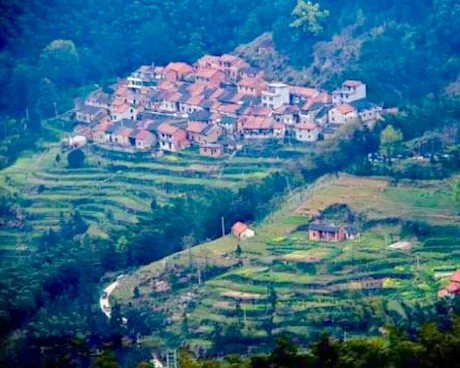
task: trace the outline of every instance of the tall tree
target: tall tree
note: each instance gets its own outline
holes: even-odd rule
[[[330,15],[329,10],[320,10],[320,3],[313,3],[309,1],[302,0],[298,0],[297,4],[292,13],[294,19],[290,25],[292,28],[299,29],[306,34],[310,34],[315,36],[320,34],[324,32],[324,26],[326,18]]]
[[[403,139],[403,136],[401,132],[393,127],[392,125],[388,125],[381,133],[380,138],[380,148],[386,156],[390,156],[394,154],[397,150]]]
[[[39,62],[42,73],[51,80],[59,87],[63,87],[80,83],[82,78],[80,63],[80,58],[74,43],[70,40],[54,40],[42,51]]]

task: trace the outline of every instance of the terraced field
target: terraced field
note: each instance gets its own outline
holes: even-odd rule
[[[198,194],[210,189],[221,190],[236,190],[281,169],[286,161],[278,158],[264,157],[248,154],[244,154],[214,159],[199,156],[195,150],[166,155],[159,159],[152,158],[149,153],[132,153],[116,151],[93,145],[85,148],[86,160],[85,169],[67,169],[66,154],[61,153],[58,143],[46,143],[40,152],[27,152],[12,166],[0,172],[0,189],[15,195],[28,216],[23,229],[0,229],[0,249],[17,249],[22,245],[27,246],[33,238],[58,225],[61,213],[66,217],[74,210],[78,210],[86,221],[90,224],[89,236],[107,238],[112,230],[118,230],[137,222],[149,212],[152,198],[164,204],[169,198],[186,194]],[[58,164],[54,159],[59,152],[62,160]],[[292,148],[291,152],[296,153],[299,148]]]
[[[195,247],[190,251],[179,253],[140,269],[124,280],[113,296],[120,303],[139,303],[162,309],[173,322],[168,328],[170,332],[183,336],[181,326],[185,311],[189,326],[187,341],[193,345],[210,346],[210,337],[217,326],[240,325],[242,334],[256,341],[281,330],[290,332],[302,339],[314,338],[324,330],[339,336],[346,332],[350,335],[367,333],[375,334],[388,316],[405,317],[404,305],[416,302],[423,304],[434,301],[439,287],[445,280],[433,277],[440,270],[452,270],[460,265],[460,242],[456,239],[433,238],[422,241],[413,235],[404,233],[399,225],[377,225],[362,233],[360,239],[333,244],[310,242],[303,227],[311,218],[304,214],[311,209],[321,210],[333,203],[361,204],[354,209],[362,212],[370,220],[392,218],[406,215],[410,218],[428,220],[434,224],[459,226],[456,209],[449,199],[449,181],[427,183],[403,184],[402,196],[383,179],[362,178],[344,175],[338,178],[328,177],[322,178],[312,187],[291,195],[280,208],[262,223],[255,226],[256,238],[239,242],[232,235]],[[171,292],[152,297],[151,282],[163,276],[166,265],[189,275],[189,280]],[[400,238],[411,241],[412,251],[400,252],[392,250],[387,246]],[[384,316],[380,325],[365,326],[366,321],[372,320],[373,315]],[[141,299],[132,299],[134,286],[140,289]],[[240,260],[235,252],[238,242],[243,252]],[[367,188],[368,181],[373,181],[367,194],[355,188]],[[211,266],[218,270],[207,277],[205,272]],[[421,197],[435,199],[422,203]],[[201,271],[201,284],[195,275]],[[364,199],[366,195],[375,199],[371,202]],[[277,302],[273,311],[274,293]],[[430,212],[434,205],[437,213]]]

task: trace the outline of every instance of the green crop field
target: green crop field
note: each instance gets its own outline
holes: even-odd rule
[[[397,189],[384,179],[365,178],[343,175],[338,178],[328,176],[320,179],[313,186],[291,194],[277,210],[260,224],[253,224],[257,237],[244,241],[239,241],[231,235],[201,245],[141,268],[123,280],[113,295],[114,300],[122,305],[131,302],[163,308],[174,323],[169,324],[169,332],[181,334],[180,326],[185,311],[189,326],[188,340],[207,345],[211,344],[209,335],[219,324],[224,328],[239,322],[244,335],[254,338],[267,336],[269,332],[287,331],[303,338],[316,336],[326,329],[332,334],[341,335],[345,331],[352,334],[365,334],[356,327],[364,317],[370,321],[374,313],[384,320],[378,325],[371,325],[366,333],[377,334],[387,315],[397,315],[404,318],[407,305],[432,303],[436,298],[436,292],[446,281],[446,277],[434,277],[438,270],[451,270],[460,265],[460,243],[458,239],[433,237],[423,242],[412,234],[404,233],[400,225],[380,224],[363,231],[359,239],[336,243],[316,243],[308,240],[306,231],[298,229],[309,222],[310,216],[335,203],[346,203],[370,220],[403,217],[439,225],[460,226],[458,210],[450,199],[450,181],[403,183]],[[189,280],[168,294],[160,294],[161,303],[151,296],[152,281],[162,278],[173,265],[184,274],[189,274]],[[388,246],[399,238],[412,242],[413,250],[404,252],[392,250]],[[192,295],[193,302],[185,307],[177,302],[185,294]],[[270,289],[276,292],[276,308],[273,314]],[[242,247],[241,261],[235,254],[237,243]],[[133,300],[133,289],[137,286],[142,296]],[[213,267],[220,271],[207,277],[206,270]],[[202,273],[201,285],[194,275],[198,272]],[[271,327],[267,330],[267,322],[272,318]]]

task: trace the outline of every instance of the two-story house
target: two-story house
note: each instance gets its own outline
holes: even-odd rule
[[[100,120],[105,116],[107,115],[107,110],[103,108],[99,107],[92,106],[86,105],[84,105],[79,108],[76,111],[75,119],[79,122],[90,124],[91,123],[96,122]]]
[[[382,107],[372,103],[365,99],[352,102],[349,105],[353,106],[358,113],[361,121],[366,124],[370,124],[374,123],[381,118],[382,111]]]
[[[294,105],[283,104],[274,111],[272,116],[273,116],[276,121],[282,123],[288,127],[291,127],[297,124],[299,117],[299,113],[300,109],[298,106]]]
[[[285,126],[282,124],[277,122],[271,117],[249,116],[241,116],[238,120],[237,124],[238,126],[238,132],[242,135],[244,139],[271,139],[275,138],[280,139],[284,138],[285,134]]]
[[[300,142],[314,142],[318,140],[319,135],[320,131],[319,127],[315,124],[311,123],[303,123],[296,125],[294,128],[295,135],[295,139]]]
[[[186,131],[176,126],[172,125],[168,123],[162,123],[157,129],[159,145],[160,150],[175,152],[188,147],[191,145],[187,139],[187,135]]]
[[[284,104],[289,104],[290,100],[289,85],[279,82],[269,83],[267,90],[262,91],[262,104],[263,106],[274,110],[278,108]]]
[[[237,84],[237,90],[238,94],[243,95],[255,96],[259,96],[263,93],[262,92],[266,87],[266,83],[263,79],[259,78],[242,78]]]
[[[359,120],[359,115],[355,108],[349,104],[344,103],[336,106],[330,109],[328,113],[328,119],[329,123],[338,124],[344,124],[356,122]]]
[[[366,98],[366,85],[362,81],[352,80],[347,80],[343,82],[341,87],[333,92],[332,94],[333,104],[339,104],[348,103]]]
[[[199,145],[209,143],[214,143],[218,140],[222,133],[223,128],[217,125],[202,123],[204,122],[199,122],[190,122],[186,129],[188,139],[191,143]]]

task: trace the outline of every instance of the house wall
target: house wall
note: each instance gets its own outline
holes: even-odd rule
[[[114,136],[113,134],[113,141],[118,144],[122,146],[130,146],[129,138],[128,136],[124,136],[119,134],[115,134]]]
[[[334,108],[329,111],[328,115],[328,119],[330,123],[342,124],[351,123],[357,121],[358,117],[358,113],[356,111],[346,114],[342,114],[338,109]]]
[[[273,87],[269,86],[269,90],[262,92],[262,105],[268,108],[275,109],[279,108],[282,104],[289,104],[290,99],[289,90],[289,86],[277,87]]]
[[[366,89],[366,84],[361,84],[360,86],[354,87],[349,88],[343,85],[341,89],[333,92],[333,103],[336,104],[347,103],[355,101],[362,99],[365,99],[367,94]]]
[[[319,129],[307,130],[300,130],[300,129],[295,131],[295,136],[297,141],[304,142],[313,142],[318,140],[319,133]]]
[[[94,133],[93,134],[93,140],[96,142],[100,143],[104,143],[108,141],[108,135],[104,132],[96,132]]]
[[[317,241],[320,240],[320,233],[318,231],[314,230],[309,230],[309,240],[313,241]]]
[[[223,152],[222,147],[218,148],[215,148],[203,147],[201,145],[200,150],[200,155],[211,157],[218,157],[222,156]]]
[[[245,230],[241,235],[240,238],[244,240],[244,239],[248,239],[253,237],[255,236],[255,232],[253,230],[249,229]]]
[[[159,105],[159,109],[163,111],[170,112],[176,112],[178,109],[178,105],[176,102],[165,100],[163,100]]]
[[[136,139],[136,147],[140,149],[148,149],[152,148],[153,145],[154,147],[155,142],[155,138],[153,135],[143,139]]]
[[[380,118],[380,115],[381,109],[377,108],[372,108],[372,109],[361,111],[359,114],[359,116],[362,122],[367,123],[367,122],[374,121]]]
[[[297,120],[294,114],[277,114],[279,115],[274,115],[275,120],[284,124],[292,126],[293,124],[294,126],[297,121]]]
[[[82,122],[90,123],[94,121],[95,115],[93,114],[88,114],[80,112],[77,111],[76,116],[76,120]]]
[[[262,129],[264,130],[258,129],[244,129],[243,134],[245,139],[268,139],[273,138],[273,129]]]

